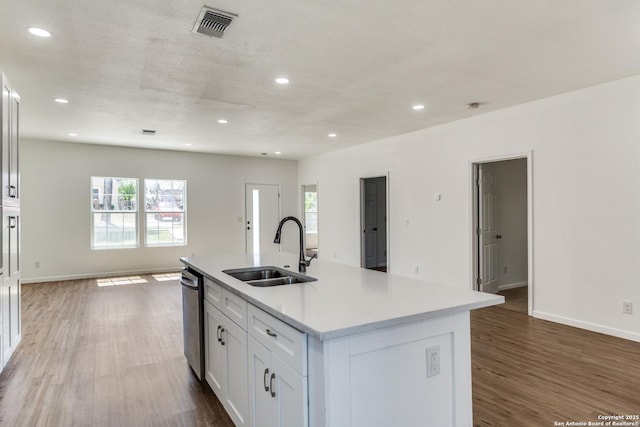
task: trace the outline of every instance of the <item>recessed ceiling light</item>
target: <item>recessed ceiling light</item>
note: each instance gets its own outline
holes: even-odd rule
[[[415,110],[422,110],[426,107],[425,106],[421,104],[417,104],[412,107],[414,111]]]
[[[186,147],[190,147],[193,145],[189,143],[186,143],[185,145]]]
[[[56,98],[53,100],[57,103],[63,104],[67,104],[70,102],[67,99],[63,98]]]
[[[39,37],[46,38],[50,37],[51,33],[48,31],[41,28],[35,27],[29,27],[28,30],[31,34]]]
[[[68,133],[68,136],[72,137],[76,137],[79,135],[76,133],[70,132],[72,133]]]
[[[333,138],[337,137],[337,134],[335,133],[330,133],[329,132],[328,137]]]
[[[227,124],[228,122],[228,120],[226,119],[220,119],[219,118],[218,123],[223,124]]]
[[[275,79],[275,82],[282,85],[287,84],[291,81],[288,78],[284,77],[280,77]]]
[[[279,151],[277,151],[273,154],[280,155],[283,153]]]

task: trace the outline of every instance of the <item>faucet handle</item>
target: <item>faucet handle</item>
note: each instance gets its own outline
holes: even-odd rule
[[[314,258],[317,258],[317,253],[315,253],[307,260],[306,258],[303,262],[302,260],[301,263],[304,262],[305,266],[309,266],[311,262]]]

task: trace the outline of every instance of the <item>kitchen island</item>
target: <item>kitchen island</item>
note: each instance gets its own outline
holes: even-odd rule
[[[383,426],[472,426],[469,310],[504,303],[503,297],[322,261],[314,261],[305,273],[318,281],[271,287],[254,287],[227,274],[222,270],[261,266],[272,266],[297,271],[298,260],[295,255],[282,253],[181,258],[186,267],[204,276],[205,377],[236,425],[309,427]]]

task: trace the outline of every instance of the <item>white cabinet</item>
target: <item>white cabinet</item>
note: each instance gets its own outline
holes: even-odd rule
[[[0,73],[2,92],[2,101],[0,105],[1,168],[0,179],[0,186],[2,193],[0,209],[2,213],[2,235],[0,239],[2,243],[2,258],[0,288],[0,329],[1,357],[0,369],[6,365],[21,339],[20,262],[20,189],[19,158],[19,116],[20,98],[7,79],[5,75]]]
[[[11,208],[3,207],[2,212],[3,219],[2,236],[2,263],[3,267],[1,296],[2,304],[2,323],[3,329],[2,334],[3,361],[5,365],[16,348],[21,338],[21,300],[20,295],[21,291],[20,274],[20,213],[19,208]]]
[[[251,427],[308,427],[306,340],[306,335],[253,306],[249,306],[249,419]]]
[[[12,87],[5,75],[2,74],[2,172],[2,205],[6,205],[19,206],[20,195],[19,153],[19,118],[20,97]]]
[[[204,303],[204,323],[205,345],[205,379],[217,396],[222,400],[223,390],[223,383],[226,376],[226,353],[224,348],[221,343],[220,332],[222,328],[222,313],[205,300]]]
[[[2,278],[2,283],[3,289],[2,293],[4,298],[3,303],[3,315],[2,324],[5,329],[3,333],[4,339],[3,347],[4,355],[4,361],[7,362],[13,353],[19,343],[22,329],[20,307],[20,208],[5,208],[2,209],[4,219],[3,224],[2,239],[3,259],[2,263],[4,271]]]
[[[204,323],[205,331],[205,377],[207,382],[218,397],[236,426],[244,426],[248,424],[248,418],[247,341],[247,332],[225,314],[218,307],[232,307],[231,313],[239,313],[246,312],[246,302],[225,290],[216,289],[217,284],[205,278]],[[207,297],[208,293],[207,288],[220,298],[215,298],[216,307]]]

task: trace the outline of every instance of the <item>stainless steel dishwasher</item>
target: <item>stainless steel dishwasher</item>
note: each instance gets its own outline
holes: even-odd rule
[[[203,380],[204,366],[204,344],[202,292],[203,292],[203,281],[202,276],[183,267],[181,276],[183,311],[184,354],[191,368],[199,380]]]

